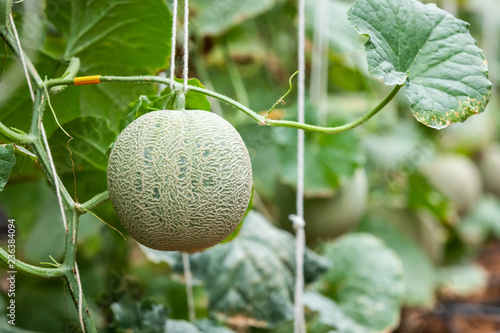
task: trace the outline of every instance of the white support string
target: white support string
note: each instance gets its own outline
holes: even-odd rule
[[[189,320],[194,323],[196,320],[195,308],[193,290],[193,285],[192,276],[190,268],[189,254],[185,252],[182,252],[182,256],[186,289],[188,305],[189,315]]]
[[[62,198],[60,193],[59,180],[52,157],[50,149],[44,128],[43,123],[39,123],[42,138],[47,154],[51,170],[50,171],[54,180],[54,185],[62,216],[63,223],[66,233],[68,233],[67,221],[66,220],[66,215],[64,211],[64,207],[62,202]]]
[[[35,97],[31,82],[27,68],[26,62],[25,60],[17,30],[13,20],[12,13],[11,14],[10,12],[9,17],[16,41],[18,47],[23,70],[25,74],[31,97],[34,103]]]
[[[191,271],[190,269],[189,254],[185,252],[182,252],[182,256],[186,289],[188,308],[190,322],[194,322],[196,320],[194,299],[193,290],[193,281]],[[184,30],[183,61],[183,65],[184,93],[187,93],[188,87],[189,56],[189,32],[188,28],[189,22],[189,0],[184,0]],[[173,0],[173,9],[172,32],[172,47],[170,63],[170,80],[171,78],[170,88],[173,89],[175,66],[175,49],[177,29],[176,30],[177,16],[178,0]]]
[[[54,185],[56,192],[62,216],[64,227],[66,232],[68,232],[66,217],[63,204],[59,186],[59,178],[58,178],[51,154],[46,135],[43,125],[43,123],[39,123],[42,139],[46,149],[50,165],[51,171],[54,181]],[[14,21],[11,13],[10,12],[9,17],[19,51],[20,58],[25,75],[27,80],[27,84],[29,88],[32,100],[33,102],[35,99],[34,92],[27,68],[26,61],[24,58],[24,53],[23,53],[20,41]]]
[[[79,303],[78,310],[80,323],[82,331],[83,332],[85,333],[85,328],[83,320],[83,293],[82,286],[80,278],[79,270],[76,261],[75,263],[75,271],[77,280],[78,288],[78,305]]]
[[[327,100],[328,78],[328,49],[326,32],[329,24],[328,15],[330,11],[328,0],[320,0],[315,3],[314,24],[314,30],[311,67],[311,76],[309,88],[309,94],[310,100],[317,110],[318,120],[318,124],[325,126],[328,122],[327,111]]]
[[[303,269],[305,245],[305,233],[304,228],[305,224],[304,217],[304,134],[303,130],[298,130],[297,155],[298,168],[297,169],[297,186],[296,209],[296,216],[291,216],[296,232],[296,275],[294,309],[294,333],[306,333],[303,305],[303,296],[304,282]],[[298,76],[298,122],[303,123],[305,120],[305,43],[305,0],[298,0],[299,21],[298,30],[298,67],[299,71]]]
[[[189,22],[189,0],[185,0],[184,13],[184,44],[183,67],[184,89],[184,93],[187,93],[188,87],[188,81],[189,59],[189,32],[188,28]]]
[[[170,67],[170,89],[173,90],[175,69],[175,64],[176,44],[177,22],[177,16],[178,0],[173,0],[172,26],[171,50]]]

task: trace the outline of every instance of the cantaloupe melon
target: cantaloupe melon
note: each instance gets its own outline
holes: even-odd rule
[[[250,199],[252,184],[252,175],[251,164],[247,149],[237,131],[224,119],[210,112],[188,110],[190,111],[157,111],[149,113],[133,121],[120,135],[111,151],[108,167],[108,189],[111,201],[122,224],[129,234],[140,243],[153,249],[168,251],[195,251],[215,245],[223,240],[234,231],[243,217]]]

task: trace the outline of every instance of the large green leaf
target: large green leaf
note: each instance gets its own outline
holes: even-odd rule
[[[135,0],[117,1],[108,0],[102,1],[73,1],[71,6],[57,6],[58,0],[49,0],[47,10],[54,8],[52,16],[48,16],[66,37],[67,41],[63,56],[64,60],[75,56],[81,59],[80,75],[122,75],[155,74],[162,68],[167,67],[170,49],[171,15],[164,1],[160,0],[146,1]],[[54,106],[57,112],[65,111],[61,116],[61,122],[66,122],[78,116],[101,115],[108,117],[115,125],[127,104],[138,96],[154,93],[154,86],[103,84],[68,89],[66,93],[54,96]],[[69,18],[69,24],[62,18]]]
[[[248,214],[243,224],[239,236],[230,242],[218,245],[205,252],[190,256],[194,274],[200,276],[205,282],[209,299],[209,309],[214,313],[225,319],[236,316],[241,320],[246,319],[246,325],[270,326],[293,319],[293,297],[295,266],[295,243],[292,235],[284,231],[275,228],[261,215],[253,211]],[[316,279],[327,267],[325,259],[320,257],[310,250],[305,251],[305,281],[310,282]]]
[[[117,138],[117,132],[111,129],[108,121],[104,118],[92,117],[81,117],[63,125],[63,128],[74,138],[70,141],[65,133],[60,129],[54,132],[49,141],[53,154],[54,162],[59,173],[72,172],[72,162],[76,170],[97,170],[106,171],[108,159],[106,153],[110,144]],[[71,152],[68,150],[68,146]]]
[[[214,325],[210,320],[206,319],[200,320],[194,323],[182,320],[174,320],[168,319],[165,326],[166,332],[171,333],[234,333],[234,331],[228,328]]]
[[[358,228],[359,231],[368,232],[382,239],[391,248],[395,251],[402,261],[404,267],[405,287],[406,290],[404,298],[404,305],[430,307],[433,305],[435,284],[435,270],[430,260],[418,245],[412,240],[406,236],[393,225],[375,215],[372,215],[365,219]],[[406,220],[401,223],[412,223],[413,221]]]
[[[163,332],[166,326],[167,310],[160,304],[158,304],[150,300],[146,300],[142,302],[136,302],[128,298],[123,298],[119,302],[111,303],[111,309],[113,313],[113,322],[110,326],[113,328],[112,332],[121,333],[133,332],[144,333]]]
[[[86,74],[127,73],[134,73],[153,72],[167,65],[172,18],[164,1],[154,0],[145,2],[140,0],[128,0],[124,1],[102,0],[97,2],[90,0],[72,0],[69,31],[62,31],[68,33],[66,48],[64,54],[65,59],[75,56],[80,58],[82,65],[81,71]]]
[[[129,75],[156,74],[159,70],[167,67],[170,51],[171,15],[163,0],[142,1],[138,0],[114,1],[110,0],[100,1],[68,1],[48,0],[45,11],[47,19],[60,31],[60,35],[52,30],[47,37],[43,34],[45,44],[43,48],[32,52],[38,56],[35,66],[41,76],[50,78],[63,75],[65,64],[70,57],[77,56],[81,61],[80,75]],[[82,116],[97,115],[110,119],[113,129],[117,130],[119,121],[127,104],[139,96],[157,93],[155,85],[135,84],[101,84],[87,86],[69,87],[65,92],[52,97],[52,102],[61,124]],[[25,83],[21,88],[2,96],[0,102],[2,109],[0,120],[7,124],[24,130],[28,130],[32,103]],[[57,127],[51,115],[47,114],[44,121],[49,136]],[[18,76],[23,77],[20,68]]]
[[[370,330],[360,325],[344,314],[337,304],[331,299],[312,291],[306,291],[304,294],[304,306],[311,311],[318,314],[316,320],[314,320],[309,330],[311,333],[322,332],[351,333],[368,333]]]
[[[325,244],[322,253],[331,261],[332,265],[323,278],[328,287],[322,292],[336,301],[342,311],[356,322],[375,331],[384,331],[396,327],[399,321],[399,313],[405,289],[403,266],[396,254],[379,239],[372,235],[363,233],[354,233],[342,237],[335,241]]]
[[[482,291],[488,286],[488,272],[481,266],[474,264],[467,265],[462,265],[442,267],[439,272],[438,279],[439,288],[442,294],[446,296],[455,298],[458,297],[466,297]]]
[[[6,83],[7,87],[3,88],[0,97],[0,121],[9,126],[18,128],[27,132],[30,127],[30,121],[33,105],[28,88],[25,82],[21,84],[16,84],[16,80],[15,76],[11,81],[7,75],[1,80]],[[45,76],[52,77],[61,70],[61,64],[57,61],[44,54],[39,55],[35,65],[40,75]],[[9,68],[13,73],[17,73],[18,78],[24,75],[20,66],[14,61],[10,67],[6,66],[6,73]],[[54,126],[46,126],[48,134]],[[45,118],[52,118],[49,112]],[[11,85],[16,88],[18,89],[12,89]]]
[[[194,0],[192,3],[192,10],[195,15],[193,24],[201,35],[218,35],[250,18],[254,17],[272,8],[277,0],[256,0],[252,1],[242,0],[213,0],[209,1],[205,0]]]
[[[268,198],[272,197],[276,188],[276,183],[281,173],[281,167],[278,147],[275,143],[274,132],[272,128],[261,126],[257,126],[253,123],[245,126],[238,127],[238,131],[243,139],[248,150],[252,162],[253,178],[254,187],[259,195]]]
[[[6,145],[0,145],[0,191],[4,190],[4,187],[8,181],[10,173],[12,169],[15,164],[16,160],[14,153],[14,147],[11,143]]]
[[[499,218],[500,214],[500,203],[499,199],[493,196],[486,196],[481,199],[465,217],[460,222],[457,227],[458,231],[462,238],[468,243],[478,245],[485,241],[488,236],[492,235],[500,239],[500,222]]]
[[[386,85],[405,84],[405,91],[411,103],[412,111],[417,120],[430,127],[441,129],[455,122],[462,122],[472,115],[483,111],[489,99],[491,88],[487,73],[487,65],[483,52],[478,47],[468,31],[468,24],[456,18],[432,4],[425,5],[416,0],[358,0],[348,12],[350,21],[358,29],[359,33],[368,35],[370,39],[365,45],[369,69],[376,78],[383,79]]]

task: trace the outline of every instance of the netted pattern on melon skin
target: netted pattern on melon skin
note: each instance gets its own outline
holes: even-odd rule
[[[108,189],[111,201],[122,224],[132,237],[142,244],[153,249],[168,251],[192,251],[207,248],[220,242],[233,232],[243,217],[250,199],[252,183],[252,171],[248,152],[238,132],[224,119],[212,113],[203,111],[154,111],[135,120],[122,132],[115,144],[110,155],[108,167]]]

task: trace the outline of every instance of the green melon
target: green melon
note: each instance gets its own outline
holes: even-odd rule
[[[481,153],[479,159],[478,163],[479,167],[482,177],[484,186],[487,191],[492,193],[500,197],[500,145],[495,144],[485,148]]]
[[[366,210],[368,198],[368,183],[366,171],[362,168],[358,168],[350,179],[344,179],[334,195],[321,197],[307,195],[307,188],[304,203],[304,218],[306,223],[305,230],[307,241],[310,245],[339,236],[351,230],[358,224]],[[277,188],[276,199],[281,219],[282,226],[292,232],[292,225],[289,219],[289,215],[295,213],[296,192],[291,186],[284,184],[279,184]]]
[[[222,241],[234,231],[243,217],[250,199],[252,184],[252,175],[251,164],[247,149],[237,131],[224,119],[210,112],[209,111],[157,111],[149,113],[135,120],[122,132],[111,151],[108,167],[108,189],[111,201],[122,224],[131,236],[140,243],[152,249],[167,251],[196,251],[212,246]]]
[[[477,167],[469,158],[459,155],[442,155],[423,165],[420,170],[434,187],[453,202],[457,210],[461,214],[466,214],[477,202],[482,193],[482,184],[481,175]]]

